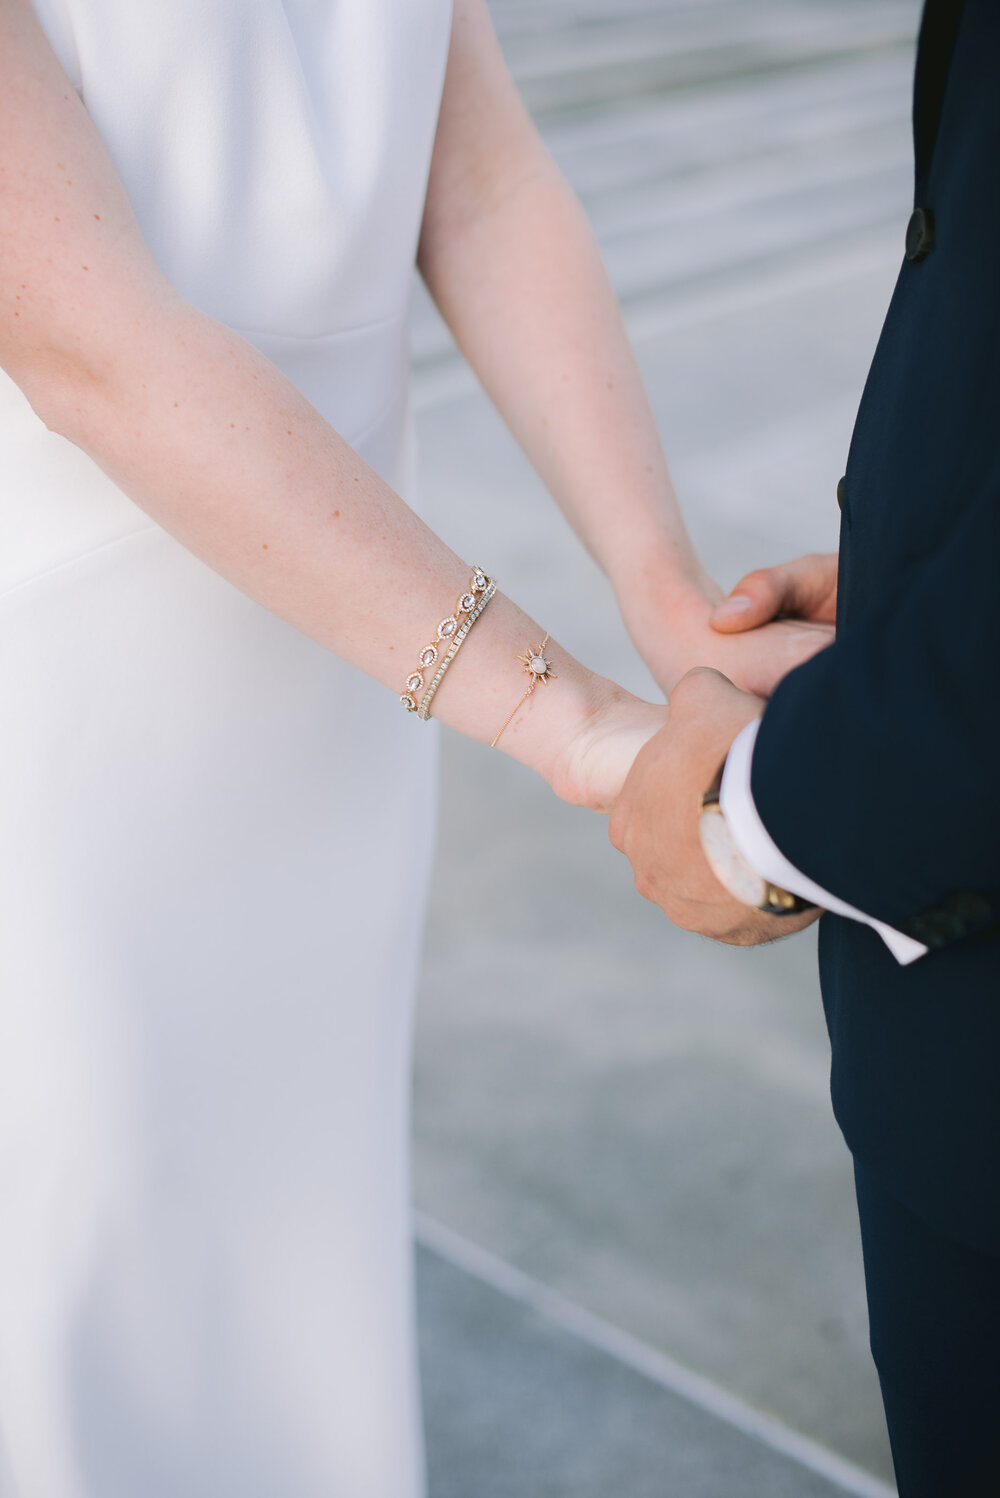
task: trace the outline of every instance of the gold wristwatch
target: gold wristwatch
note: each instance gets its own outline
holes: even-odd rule
[[[699,838],[707,861],[717,880],[736,900],[761,912],[779,917],[793,915],[815,908],[813,904],[766,880],[748,863],[738,848],[722,811],[719,799],[725,760],[711,785],[700,799]]]

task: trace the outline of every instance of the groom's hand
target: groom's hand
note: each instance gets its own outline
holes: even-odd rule
[[[630,859],[639,893],[658,905],[677,926],[735,945],[755,945],[797,931],[816,918],[816,911],[780,918],[760,913],[734,899],[715,878],[702,851],[698,831],[701,795],[708,789],[738,732],[762,712],[764,701],[735,687],[723,674],[701,667],[683,677],[670,696],[668,723],[640,751],[611,815],[609,831],[613,844]]]
[[[720,633],[739,633],[755,629],[777,618],[797,619],[814,623],[835,624],[836,616],[839,556],[834,554],[808,554],[784,564],[752,572],[743,577],[726,598],[712,608],[711,626]]]

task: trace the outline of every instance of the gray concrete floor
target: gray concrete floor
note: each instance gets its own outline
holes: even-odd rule
[[[443,820],[418,1020],[415,1116],[417,1200],[421,1212],[865,1470],[887,1479],[891,1470],[867,1330],[849,1159],[829,1112],[828,1055],[810,934],[753,953],[721,948],[676,931],[638,897],[600,819],[563,806],[522,767],[454,736],[445,743]],[[595,223],[636,345],[690,526],[706,561],[725,584],[751,566],[836,543],[835,484],[843,469],[854,411],[899,262],[911,188],[908,118],[917,0],[493,0],[500,38],[544,134]],[[421,1257],[421,1299],[432,1494],[522,1495],[813,1494],[841,1489],[704,1414],[502,1297],[428,1248]],[[655,690],[624,636],[608,586],[565,527],[421,296],[414,339],[427,516],[458,552],[487,562],[507,590],[583,661],[651,696]]]
[[[712,1498],[737,1493],[747,1498],[843,1498],[845,1473],[818,1471],[637,1369],[527,1305],[511,1299],[436,1254],[421,1250],[419,1265],[424,1322],[424,1398],[430,1432],[430,1491],[438,1498],[520,1498],[526,1494],[547,1498],[604,1498],[611,1493],[632,1498]],[[876,1495],[877,1489],[852,1484],[845,1491]]]

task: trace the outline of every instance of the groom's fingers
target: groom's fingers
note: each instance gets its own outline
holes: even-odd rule
[[[748,573],[711,613],[711,624],[718,632],[733,633],[755,629],[782,614],[811,620],[834,622],[836,602],[837,556],[810,554],[785,564]]]
[[[791,587],[788,567],[777,567],[769,569],[761,569],[747,575],[737,584],[728,597],[715,607],[711,615],[711,625],[719,632],[739,632],[753,629],[773,619],[785,606],[784,601]]]

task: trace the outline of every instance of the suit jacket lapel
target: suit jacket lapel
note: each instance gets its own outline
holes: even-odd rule
[[[964,6],[964,0],[926,0],[920,31],[914,87],[913,120],[915,160],[915,196],[918,200],[930,166],[939,126],[948,73],[958,27]]]

